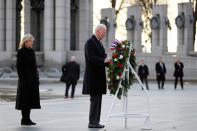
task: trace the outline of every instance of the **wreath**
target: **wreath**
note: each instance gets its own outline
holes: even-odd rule
[[[128,91],[129,88],[130,90],[130,85],[132,85],[134,81],[134,73],[133,75],[130,69],[129,71],[129,78],[126,77],[128,77],[127,75],[123,75],[125,74],[124,71],[126,69],[128,58],[129,60],[129,61],[134,70],[135,70],[136,65],[135,50],[136,49],[132,48],[132,44],[127,40],[121,41],[115,40],[112,44],[110,48],[111,51],[113,51],[112,55],[112,59],[110,63],[109,62],[109,67],[107,71],[107,77],[108,89],[110,90],[110,94],[111,94],[115,95],[118,89],[118,87],[119,89],[118,93],[117,96],[120,100],[122,95],[126,96]],[[119,86],[120,85],[121,87],[120,89]],[[130,51],[131,48],[131,53]]]

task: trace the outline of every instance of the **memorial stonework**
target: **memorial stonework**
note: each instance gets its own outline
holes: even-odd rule
[[[6,1],[4,0],[0,0],[0,74],[4,73],[2,76],[7,76],[4,71],[8,68],[12,71],[16,69],[16,53],[20,39],[25,33],[30,33],[35,37],[34,48],[36,51],[37,63],[40,71],[51,70],[56,72],[60,71],[61,66],[73,55],[77,57],[77,61],[81,66],[81,74],[83,74],[85,64],[84,59],[84,45],[86,41],[93,33],[93,0],[39,0],[35,1],[31,0],[17,0],[14,2],[10,0]],[[151,53],[146,53],[142,52],[142,33],[143,29],[142,12],[142,7],[136,5],[128,7],[127,12],[127,19],[125,19],[125,28],[127,31],[127,38],[133,45],[136,50],[136,58],[137,63],[142,59],[144,59],[149,68],[150,74],[149,79],[155,79],[155,64],[158,60],[159,56],[163,56],[167,71],[166,79],[174,79],[173,75],[174,69],[174,63],[177,56],[179,56],[184,65],[184,79],[192,80],[196,80],[197,72],[197,56],[195,51],[194,53],[193,36],[193,24],[192,3],[180,3],[177,5],[178,9],[177,17],[175,18],[176,26],[172,27],[177,29],[177,40],[177,52],[173,53],[168,53],[167,40],[168,20],[167,5],[153,5],[152,17],[150,23],[152,34]],[[109,46],[115,38],[116,25],[115,18],[115,10],[111,8],[101,9],[101,17],[100,22],[108,26],[107,36],[102,42],[108,52]],[[58,76],[57,74],[53,76]]]
[[[128,17],[125,23],[125,24],[127,31],[127,40],[129,40],[132,44],[133,42],[133,47],[135,48],[136,52],[137,53],[141,53],[142,51],[142,31],[143,27],[142,18],[142,8],[139,6],[130,6],[132,7],[128,7],[127,15]]]

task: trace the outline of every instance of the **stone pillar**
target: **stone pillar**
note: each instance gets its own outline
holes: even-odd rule
[[[112,8],[105,8],[107,9],[102,9],[101,12],[101,21],[103,21],[103,20],[107,22],[102,24],[107,24],[107,31],[106,36],[103,41],[104,47],[108,48],[110,47],[112,42],[114,41],[115,37],[115,10]]]
[[[93,1],[91,0],[79,0],[79,50],[84,50],[84,45],[87,40],[91,35],[92,34],[93,22],[92,23],[93,19],[93,11],[92,7],[93,5]]]
[[[24,13],[23,14],[24,16],[21,15],[21,17],[25,18],[24,19],[24,23],[22,23],[22,26],[24,26],[24,30],[23,33],[25,33],[21,35],[23,38],[23,35],[26,34],[32,33],[30,32],[31,30],[30,31],[31,27],[31,9],[30,0],[24,0],[24,4],[23,9],[24,7]]]
[[[70,1],[68,0],[49,0],[45,1],[45,8],[44,12],[45,16],[44,18],[45,23],[44,32],[44,51],[45,67],[52,67],[57,66],[55,67],[61,66],[65,63],[66,57],[66,50],[70,49],[69,48],[70,36]]]
[[[142,40],[141,36],[142,34],[142,26],[143,28],[142,21],[142,7],[140,6],[130,6],[132,7],[128,7],[127,12],[127,20],[125,24],[125,25],[127,29],[127,40],[128,40],[132,43],[134,48],[135,48],[136,52],[136,54],[141,53],[142,51],[142,42],[141,44]],[[128,26],[130,26],[130,30],[129,28]],[[132,21],[129,21],[130,20]]]
[[[64,1],[66,2],[65,5],[65,11],[64,15],[65,23],[64,22],[65,30],[65,37],[64,35],[65,39],[65,42],[64,43],[66,47],[65,48],[66,51],[69,51],[70,49],[70,21],[71,23],[70,18],[71,20],[70,15],[71,14],[70,11],[71,11],[70,6],[71,5],[69,0],[66,0],[68,1]],[[66,56],[65,57],[66,59]],[[64,60],[65,62],[65,59]]]
[[[175,23],[181,25],[181,21],[185,21],[183,22],[183,26],[181,27],[178,25],[177,26],[177,44],[177,55],[183,57],[181,56],[186,56],[193,52],[194,52],[193,37],[193,16],[192,3],[179,3],[178,6],[178,17],[177,15]],[[180,16],[182,17],[179,17]]]
[[[54,31],[54,0],[47,0],[45,1],[44,14],[44,54],[45,66],[49,66],[52,60],[52,56],[51,56],[52,51],[54,51],[55,38],[54,35],[55,34]]]
[[[58,64],[59,64],[63,65],[61,64],[65,63],[66,57],[66,45],[69,44],[70,38],[70,32],[69,28],[70,24],[69,19],[70,21],[69,15],[70,17],[70,1],[60,0],[56,0],[55,3],[55,46],[54,59],[53,61]],[[67,15],[67,19],[66,21],[66,17]]]
[[[90,37],[93,33],[93,0],[89,0],[89,25],[90,23],[89,30],[89,35]]]
[[[15,51],[15,47],[16,35],[16,2],[14,2],[9,0],[7,1],[6,2],[6,53],[7,51],[10,56],[11,56],[12,51]]]
[[[155,55],[159,56],[164,54],[164,53],[168,51],[167,46],[167,30],[168,26],[167,9],[167,5],[153,5],[153,17],[151,21],[152,31],[152,40],[151,53],[152,51],[153,55]],[[157,21],[159,25],[158,28],[157,26]],[[157,27],[157,28],[153,28],[156,27]],[[157,20],[158,18],[158,22]]]
[[[0,0],[0,52],[1,52],[5,50],[5,0]]]

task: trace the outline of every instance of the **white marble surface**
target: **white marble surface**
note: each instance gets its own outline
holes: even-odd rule
[[[41,91],[41,95],[46,94],[50,95],[51,97],[60,96],[60,98],[53,99],[47,100],[41,100],[42,110],[32,110],[31,116],[33,121],[37,122],[37,126],[25,127],[20,127],[20,111],[14,110],[15,102],[0,102],[0,131],[27,131],[25,130],[33,131],[52,131],[56,130],[89,131],[96,130],[94,129],[88,129],[87,124],[88,124],[89,102],[89,97],[81,95],[82,84],[80,82],[76,88],[75,99],[63,99],[64,89],[64,84],[60,83],[45,83],[40,86]],[[150,88],[149,94],[150,98],[150,114],[152,131],[196,131],[197,113],[196,115],[197,107],[197,97],[196,93],[197,93],[196,83],[186,83],[183,92],[178,85],[176,92],[172,83],[167,82],[164,86],[165,90],[158,90],[154,81],[149,84]],[[145,112],[146,105],[145,94],[136,83],[129,91],[128,100],[129,100],[128,107],[128,112],[132,113]],[[140,118],[135,117],[133,118],[128,118],[128,127],[124,128],[124,118],[111,118],[108,125],[107,130],[114,131],[140,131],[143,126],[144,118],[138,117]],[[101,123],[105,122],[108,111],[113,99],[113,97],[108,94],[103,97]],[[122,102],[117,100],[113,113],[117,113],[121,112],[121,108]],[[10,84],[5,88],[10,88],[14,89],[16,88],[14,84]],[[7,84],[2,85],[1,83],[0,90]]]

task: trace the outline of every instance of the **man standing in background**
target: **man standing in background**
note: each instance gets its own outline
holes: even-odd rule
[[[68,98],[68,94],[70,86],[72,85],[71,98],[74,98],[75,88],[76,85],[78,80],[79,80],[80,72],[80,65],[75,61],[76,57],[74,56],[72,56],[70,61],[64,65],[63,64],[62,71],[63,82],[67,83],[66,84],[65,97],[65,99]]]
[[[159,91],[160,89],[164,89],[164,85],[166,77],[165,79],[166,71],[165,63],[163,61],[163,57],[159,57],[159,61],[157,62],[155,66],[156,74],[156,75],[158,86]]]
[[[138,69],[138,74],[140,78],[140,79],[142,82],[143,84],[145,81],[146,89],[149,90],[147,76],[148,78],[149,72],[149,70],[147,65],[145,63],[144,65],[144,60],[142,59],[140,63],[140,65]],[[142,89],[143,91],[143,86]]]
[[[182,62],[181,62],[179,58],[177,58],[175,63],[174,64],[175,71],[174,74],[175,80],[174,87],[175,91],[177,87],[178,78],[180,78],[180,83],[182,91],[183,89],[183,75],[184,77],[183,70],[184,66]]]

